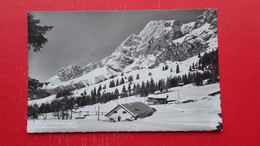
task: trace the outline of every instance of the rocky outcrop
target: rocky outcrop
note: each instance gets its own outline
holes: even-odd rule
[[[73,65],[69,65],[71,66],[61,68],[58,73],[58,75],[60,78],[60,80],[64,82],[65,81],[67,81],[78,77],[83,75],[84,70],[79,66]]]
[[[144,62],[143,56],[151,55],[155,55],[163,49],[168,47],[172,40],[182,37],[183,35],[181,31],[181,25],[182,25],[179,21],[171,20],[166,21],[164,20],[160,20],[156,21],[150,21],[138,35],[134,34],[131,34],[125,41],[121,43],[117,49],[108,57],[102,60],[101,63],[108,66],[113,69],[117,71],[121,71],[127,66],[131,64],[136,61],[138,61],[138,64],[142,64],[142,59]]]
[[[84,71],[83,74],[86,74],[97,68],[105,66],[100,62],[94,62],[96,63],[91,64],[93,63],[89,63],[86,67],[83,68]]]
[[[212,22],[212,25],[217,25],[215,24],[217,17],[217,10],[215,9],[210,9],[208,10],[201,15],[197,17],[198,21],[195,23],[194,28],[195,29],[200,27],[206,23],[210,23],[211,24]],[[216,19],[215,20],[215,21],[212,20]]]
[[[192,31],[194,27],[195,22],[191,22],[189,23],[183,24],[181,27],[181,31],[183,35],[185,35]]]

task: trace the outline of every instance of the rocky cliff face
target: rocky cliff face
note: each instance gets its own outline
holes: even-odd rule
[[[66,81],[76,78],[80,76],[82,76],[82,75],[84,71],[80,66],[73,65],[69,65],[71,66],[61,68],[58,73],[59,78],[60,76],[61,81]]]
[[[106,67],[114,71],[118,72],[125,71],[129,71],[142,68],[151,68],[155,67],[161,63],[165,63],[167,61],[182,61],[186,59],[204,51],[209,48],[215,47],[217,42],[217,11],[215,10],[209,9],[200,16],[199,15],[196,22],[191,22],[183,24],[178,21],[174,20],[164,20],[150,21],[138,35],[132,34],[116,48],[114,52],[109,56],[103,59],[99,62],[93,63],[88,64],[86,67],[82,68],[78,66],[71,66],[61,69],[58,74],[58,79],[62,82],[70,80],[91,72],[96,69]],[[53,79],[57,80],[57,77],[53,78]]]
[[[102,60],[100,64],[109,66],[115,70],[122,71],[131,64],[136,64],[131,66],[135,69],[149,67],[154,67],[161,63],[168,61],[182,61],[197,54],[206,50],[209,45],[207,41],[212,38],[216,37],[217,33],[217,15],[216,10],[208,10],[202,15],[198,17],[198,21],[185,24],[181,24],[181,23],[175,20],[164,20],[152,21],[147,24],[144,28],[138,35],[132,34],[122,43],[119,46],[112,55]],[[149,59],[149,63],[147,63],[147,59]]]
[[[121,71],[125,69],[125,67],[133,63],[135,63],[138,65],[134,68],[139,68],[138,64],[142,64],[146,57],[150,55],[157,56],[161,53],[162,50],[164,50],[171,45],[171,41],[180,37],[184,35],[182,34],[181,29],[181,25],[182,24],[177,21],[173,20],[164,21],[166,20],[160,20],[156,21],[152,21],[147,24],[144,28],[138,35],[134,34],[130,35],[124,42],[122,42],[112,55],[102,60],[101,63],[102,65],[106,65],[113,69],[117,71]]]
[[[203,13],[204,14],[197,17],[198,21],[195,23],[194,28],[195,29],[200,27],[206,23],[212,24],[212,26],[216,25],[217,15],[217,11],[214,9],[210,9]]]

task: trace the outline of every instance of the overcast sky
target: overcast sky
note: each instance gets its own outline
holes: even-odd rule
[[[45,35],[48,39],[48,43],[44,47],[41,52],[37,53],[29,52],[29,76],[39,80],[44,81],[56,74],[60,68],[70,65],[78,65],[82,67],[86,66],[88,63],[98,61],[111,54],[117,47],[124,40],[132,33],[138,34],[150,20],[178,20],[184,23],[196,20],[198,15],[200,15],[206,10],[170,10],[166,11],[99,11],[77,12],[31,12],[35,17],[36,19],[40,19],[42,25],[50,25],[55,27]]]

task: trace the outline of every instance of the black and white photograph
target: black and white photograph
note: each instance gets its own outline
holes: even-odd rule
[[[189,10],[156,10],[134,11],[73,11],[63,12],[59,11],[53,12],[28,12],[28,110],[27,133],[102,132],[183,131],[223,131],[220,92],[220,85],[218,55],[218,32],[217,9],[191,9]]]

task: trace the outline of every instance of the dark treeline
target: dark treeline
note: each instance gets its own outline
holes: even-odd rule
[[[212,82],[213,83],[218,81],[219,72],[218,55],[218,49],[215,50],[209,53],[205,52],[203,56],[200,58],[199,63],[199,69],[201,70],[205,70],[205,69],[210,71],[210,75],[209,82]]]
[[[154,92],[159,90],[161,92],[165,91],[169,88],[175,87],[180,85],[181,82],[182,86],[184,84],[194,83],[197,85],[202,85],[202,81],[210,77],[210,71],[205,71],[202,73],[197,72],[195,73],[190,73],[186,75],[164,79],[162,79],[156,82],[152,79],[150,81],[134,84],[129,83],[127,87],[123,85],[121,93],[117,88],[114,92],[103,92],[101,95],[101,90],[102,90],[101,86],[97,89],[95,88],[92,90],[90,95],[86,95],[86,92],[82,93],[81,96],[74,98],[68,98],[67,96],[58,98],[50,103],[44,103],[39,107],[36,105],[28,105],[28,117],[37,118],[40,113],[45,113],[54,112],[54,116],[58,119],[67,119],[72,116],[68,115],[68,111],[72,112],[73,107],[76,105],[79,107],[96,104],[97,102],[102,104],[119,98],[119,96],[122,98],[134,95],[142,96],[143,97],[149,94],[153,94]],[[63,92],[66,93],[68,92]]]
[[[40,89],[44,86],[42,85],[46,85],[49,83],[40,82],[37,80],[29,77],[28,80],[28,96],[29,100],[38,99],[44,98],[50,96],[51,94],[45,90],[44,89]]]
[[[110,88],[118,86],[124,84],[120,93],[117,88],[112,92],[105,92],[105,90],[101,93],[102,89],[106,89],[106,87],[101,87],[101,84],[98,89],[94,88],[88,96],[85,90],[79,97],[73,98],[66,97],[72,93],[68,92],[62,92],[63,98],[58,98],[50,103],[52,104],[47,103],[43,104],[39,107],[36,105],[29,105],[28,110],[28,117],[37,118],[40,113],[45,113],[54,112],[54,115],[59,119],[67,119],[71,117],[72,111],[74,108],[88,105],[92,105],[98,103],[105,103],[115,99],[122,98],[134,95],[142,96],[146,96],[149,94],[153,94],[156,90],[161,92],[166,91],[170,88],[188,84],[193,83],[198,86],[203,85],[203,80],[207,80],[206,84],[207,83],[213,83],[218,82],[218,61],[217,50],[207,53],[200,57],[199,64],[195,66],[195,65],[190,66],[191,72],[187,74],[180,76],[169,77],[165,79],[162,79],[157,82],[155,82],[152,78],[148,81],[134,84],[132,76],[128,77],[128,82],[129,82],[128,86],[124,86],[126,85],[123,77],[115,82],[112,80],[109,86]],[[139,79],[139,74],[137,74],[136,79]],[[69,110],[71,113],[68,114]]]
[[[37,119],[39,115],[45,113],[54,112],[53,116],[57,117],[57,119],[65,119],[72,118],[72,112],[76,107],[76,100],[73,98],[68,98],[66,95],[65,97],[58,99],[55,100],[50,103],[52,104],[46,103],[42,103],[40,107],[37,104],[31,105],[28,106],[28,117],[29,117],[33,119]]]
[[[61,90],[63,91],[59,91],[56,95],[56,98],[59,98],[60,97],[72,95],[72,92],[69,90]]]

